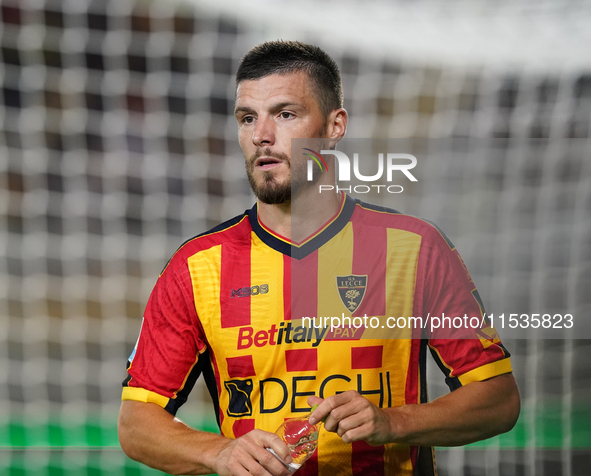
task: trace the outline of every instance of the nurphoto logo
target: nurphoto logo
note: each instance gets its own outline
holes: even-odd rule
[[[409,171],[417,165],[417,160],[414,155],[403,153],[379,153],[377,159],[377,172],[373,175],[364,175],[360,172],[359,163],[359,153],[353,153],[353,174],[356,179],[363,182],[376,182],[381,181],[385,171],[387,183],[393,182],[394,172],[401,172],[410,182],[418,182],[417,178]],[[310,157],[307,163],[307,181],[313,181],[314,171],[314,164],[318,165],[321,173],[329,170],[323,156],[327,154],[334,155],[338,164],[337,182],[351,182],[351,161],[345,152],[334,150],[323,150],[319,153],[311,149],[304,148],[304,155]],[[383,190],[389,193],[401,193],[404,188],[400,185],[393,185],[375,184],[369,185],[361,184],[347,187],[327,185],[319,185],[319,192],[334,190],[335,192],[344,191],[360,193],[368,193],[372,188],[379,193]]]

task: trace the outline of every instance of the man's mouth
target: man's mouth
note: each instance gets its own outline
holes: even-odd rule
[[[282,163],[282,161],[278,159],[271,157],[259,157],[255,162],[255,166],[260,169],[265,170],[272,168]]]

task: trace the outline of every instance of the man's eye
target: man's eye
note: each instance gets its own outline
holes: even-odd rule
[[[289,118],[293,117],[293,114],[289,112],[284,112],[286,111],[280,113],[281,117],[285,119],[289,119]]]
[[[251,116],[245,116],[242,118],[242,122],[248,124],[250,124],[254,122],[254,118]]]

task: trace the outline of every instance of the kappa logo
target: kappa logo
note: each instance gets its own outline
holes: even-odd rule
[[[238,417],[251,416],[252,414],[251,394],[253,387],[253,383],[252,379],[243,380],[236,379],[232,380],[224,381],[224,385],[229,395],[229,402],[227,412],[228,416],[233,417]]]
[[[367,284],[367,275],[350,275],[346,276],[336,276],[338,290],[341,300],[347,309],[352,313],[359,307],[365,295]]]
[[[231,289],[231,298],[238,297],[242,297],[253,296],[261,294],[265,294],[269,292],[269,284],[263,284],[261,285],[255,285],[251,287],[244,287],[236,289]]]

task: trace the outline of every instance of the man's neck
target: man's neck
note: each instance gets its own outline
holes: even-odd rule
[[[339,210],[343,194],[330,191],[321,194],[316,191],[309,193],[301,193],[290,202],[273,205],[258,202],[258,212],[259,220],[269,229],[275,233],[295,243],[301,243],[316,232],[334,216]]]

